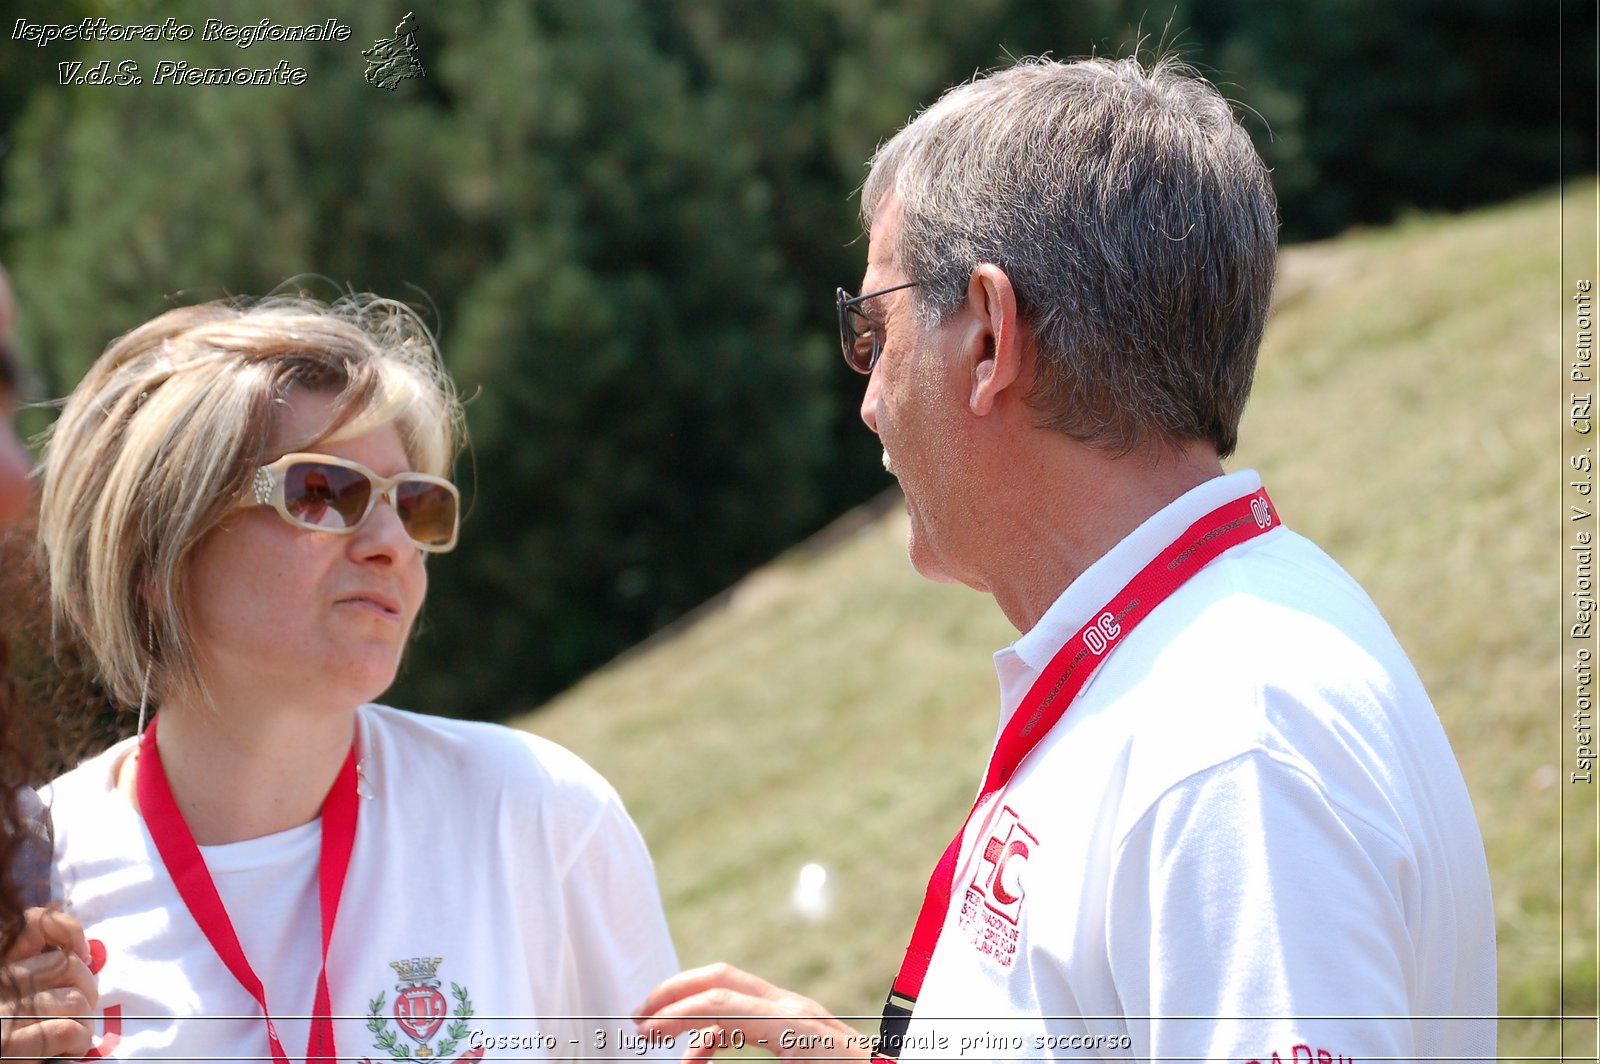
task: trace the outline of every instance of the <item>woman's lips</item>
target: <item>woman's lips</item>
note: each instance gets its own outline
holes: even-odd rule
[[[339,604],[362,607],[387,617],[399,617],[401,612],[399,604],[394,598],[380,593],[370,592],[362,592],[340,598]]]

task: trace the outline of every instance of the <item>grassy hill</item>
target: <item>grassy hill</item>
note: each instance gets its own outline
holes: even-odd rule
[[[1509,1017],[1560,1013],[1596,1011],[1594,790],[1564,783],[1567,746],[1560,696],[1562,343],[1559,200],[1553,195],[1466,216],[1420,218],[1284,252],[1278,296],[1235,466],[1260,468],[1288,524],[1315,539],[1367,587],[1414,658],[1456,748],[1484,828],[1500,927],[1500,1010]],[[998,697],[989,654],[1016,636],[986,596],[919,580],[904,559],[905,518],[896,498],[856,513],[741,583],[719,602],[519,722],[576,750],[618,785],[652,847],[680,956],[688,966],[724,958],[809,994],[844,1014],[874,1017],[899,958],[931,866],[965,814],[995,730]],[[1502,1024],[1502,1055],[1556,1054],[1559,1025],[1534,1019]],[[799,869],[813,861],[828,870],[829,910],[807,919],[790,904]],[[1595,188],[1569,188],[1565,220],[1574,232],[1594,232]],[[1566,1034],[1593,1047],[1593,1025]]]

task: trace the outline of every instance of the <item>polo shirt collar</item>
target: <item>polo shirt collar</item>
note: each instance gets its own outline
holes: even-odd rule
[[[1247,469],[1213,478],[1193,488],[1147,519],[1073,581],[1029,631],[993,656],[1001,691],[1001,729],[1036,679],[1065,641],[1147,564],[1194,522],[1231,500],[1260,489],[1261,479],[1257,472]]]

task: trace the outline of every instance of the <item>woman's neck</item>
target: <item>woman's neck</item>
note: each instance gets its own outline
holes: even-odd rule
[[[334,714],[226,713],[192,701],[186,704],[163,706],[156,739],[162,765],[178,807],[198,845],[214,845],[261,837],[308,823],[320,814],[324,799],[348,754],[355,730],[355,710]],[[138,748],[119,766],[117,784],[137,806]]]

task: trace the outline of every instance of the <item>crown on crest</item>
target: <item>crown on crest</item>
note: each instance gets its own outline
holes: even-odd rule
[[[435,979],[437,971],[444,958],[436,957],[419,957],[389,963],[402,980],[410,982],[421,982]]]

